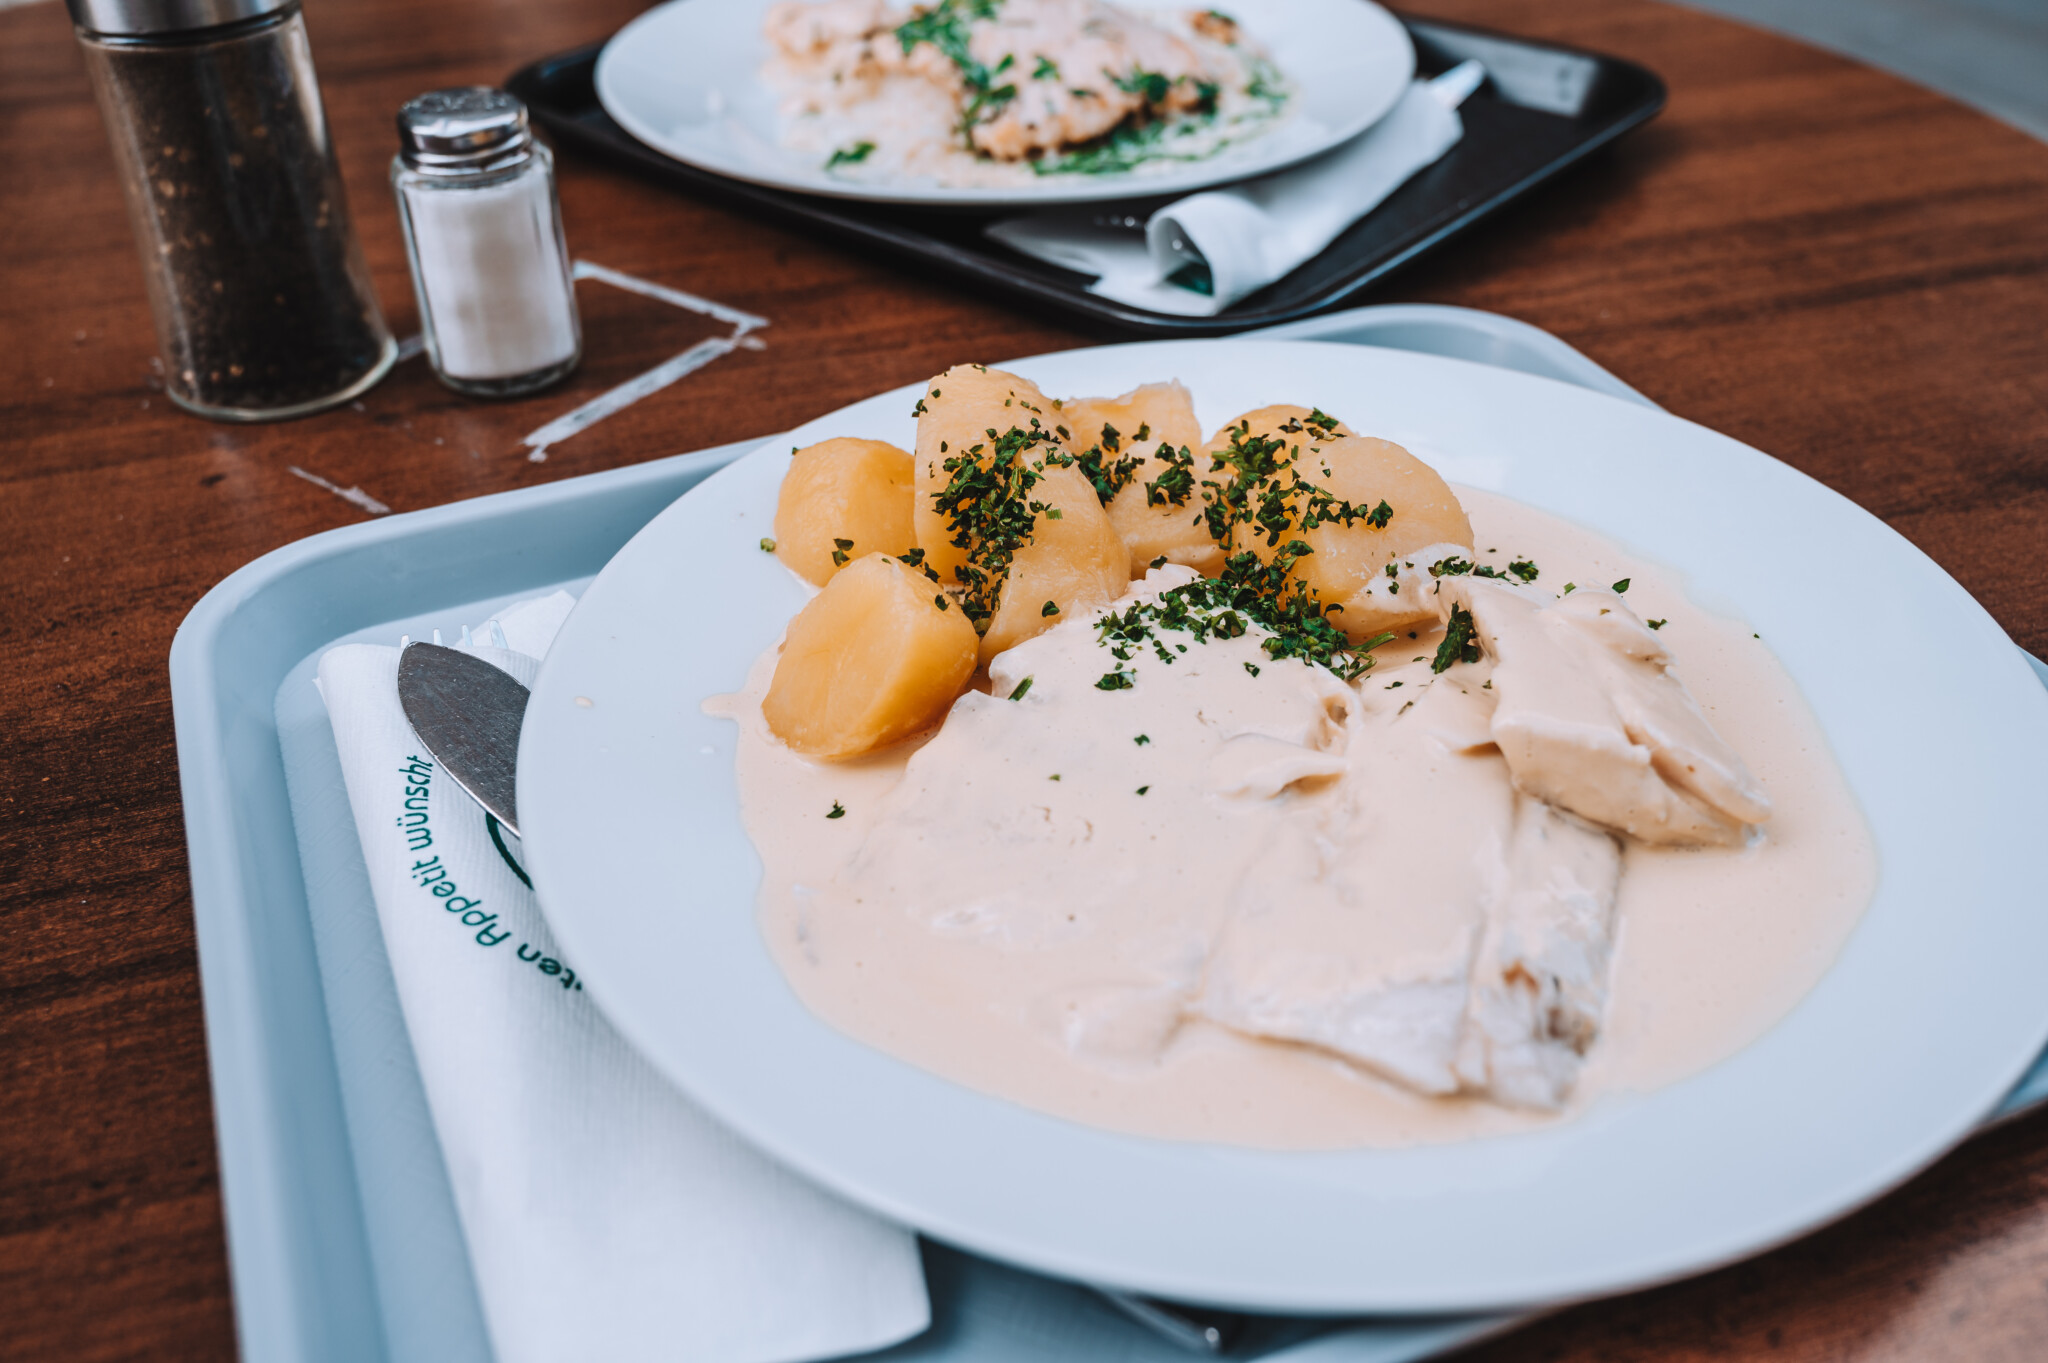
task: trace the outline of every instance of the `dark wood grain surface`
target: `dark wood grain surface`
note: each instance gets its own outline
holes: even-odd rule
[[[0,13],[0,718],[0,1357],[28,1359],[225,1359],[234,1341],[165,663],[175,625],[210,585],[259,554],[365,513],[290,471],[296,467],[405,511],[776,430],[964,359],[995,360],[1099,339],[564,158],[566,227],[577,255],[766,315],[766,348],[729,357],[529,463],[520,436],[696,339],[676,311],[585,284],[589,361],[564,390],[499,406],[456,398],[411,361],[355,408],[279,426],[228,429],[179,414],[160,394],[145,299],[103,132],[62,9],[43,2]],[[1665,406],[1787,459],[1880,515],[1962,581],[2026,648],[2048,650],[2048,147],[1897,79],[1726,22],[1640,0],[1417,0],[1417,11],[1606,49],[1650,65],[1670,81],[1670,108],[1650,128],[1383,290],[1375,301],[1438,301],[1506,312],[1559,334]],[[1875,1206],[1800,1243],[1698,1280],[1568,1311],[1472,1353],[1486,1360],[2048,1358],[2048,1117],[1981,1137]],[[356,216],[394,329],[417,329],[385,174],[396,105],[427,87],[498,80],[532,57],[605,36],[636,9],[630,0],[316,0],[308,24]],[[1873,661],[1916,640],[1871,640]]]

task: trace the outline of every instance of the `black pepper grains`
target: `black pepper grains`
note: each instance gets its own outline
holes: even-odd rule
[[[389,367],[397,350],[382,318],[349,215],[314,75],[298,0],[254,18],[188,32],[108,35],[85,27],[92,17],[73,4],[82,42],[121,173],[151,298],[170,398],[201,415],[241,421],[293,416],[345,401],[371,386]]]

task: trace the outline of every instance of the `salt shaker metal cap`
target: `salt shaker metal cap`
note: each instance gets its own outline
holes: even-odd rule
[[[531,155],[533,144],[526,105],[508,92],[488,87],[466,87],[430,92],[407,102],[397,113],[401,160],[410,168],[429,174],[480,174],[506,169]]]
[[[515,96],[483,86],[432,91],[406,103],[396,116],[400,145],[392,171],[429,361],[443,384],[476,396],[508,397],[536,391],[565,377],[581,359],[581,332],[555,191],[552,156],[532,135],[525,106]]]

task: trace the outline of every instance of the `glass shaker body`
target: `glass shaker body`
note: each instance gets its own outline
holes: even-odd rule
[[[492,398],[533,392],[561,380],[581,362],[582,339],[549,149],[529,140],[517,152],[514,164],[494,170],[461,172],[410,165],[404,156],[394,158],[391,175],[399,207],[428,356],[440,381],[459,392]]]
[[[345,402],[375,384],[395,362],[397,349],[379,310],[338,172],[298,0],[253,18],[186,32],[110,35],[80,26],[77,32],[111,140],[147,281],[170,399],[190,411],[217,419],[253,421],[293,417]]]

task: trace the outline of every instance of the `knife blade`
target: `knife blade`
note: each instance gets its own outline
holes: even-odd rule
[[[421,744],[463,790],[516,837],[519,833],[516,804],[516,773],[518,741],[530,692],[510,675],[482,659],[456,649],[432,643],[409,642],[400,653],[397,686],[401,708]]]

